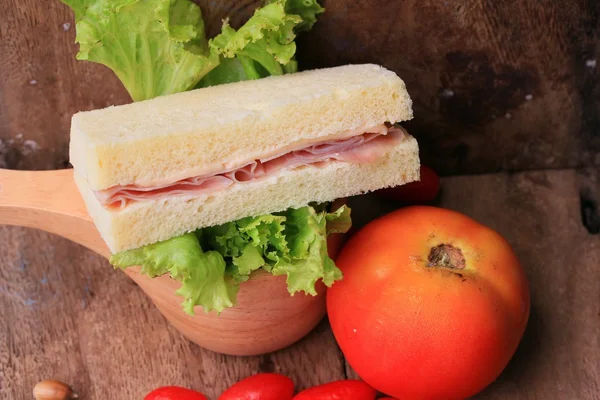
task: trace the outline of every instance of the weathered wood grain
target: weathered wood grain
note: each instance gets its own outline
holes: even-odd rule
[[[584,226],[590,234],[600,234],[600,175],[597,170],[580,170],[578,173],[578,182],[580,198],[580,207],[582,222]]]
[[[517,253],[527,273],[532,294],[532,308],[530,321],[522,343],[511,363],[497,381],[477,399],[600,399],[600,275],[600,236],[598,232],[600,191],[600,169],[588,170],[539,171],[515,174],[504,174],[451,178],[444,180],[440,205],[462,212],[491,227],[507,238]],[[392,209],[391,204],[364,197],[360,200],[370,200],[364,208],[372,210],[372,214],[361,216],[364,221]],[[346,366],[348,375],[355,376],[350,366]]]
[[[343,361],[326,323],[322,323],[313,333],[291,348],[262,357],[229,357],[206,351],[188,341],[169,325],[146,296],[125,274],[113,270],[105,260],[90,251],[59,237],[25,228],[0,227],[0,319],[5,322],[0,325],[0,398],[29,399],[35,382],[48,378],[59,379],[70,383],[83,399],[141,399],[145,393],[161,385],[181,385],[201,390],[212,399],[240,378],[259,371],[280,371],[294,378],[300,388],[342,377]]]
[[[527,269],[532,284],[533,315],[522,346],[502,377],[478,399],[598,399],[600,391],[600,275],[600,134],[600,3],[592,0],[544,1],[532,0],[504,1],[369,0],[357,2],[324,0],[327,10],[312,32],[299,39],[299,60],[304,69],[354,62],[376,62],[394,70],[404,79],[414,100],[415,120],[407,125],[420,141],[423,159],[445,175],[521,169],[596,166],[588,169],[462,177],[445,180],[441,205],[462,211],[497,229],[513,243]],[[353,374],[344,362],[325,321],[299,344],[268,356],[245,358],[219,356],[192,345],[173,330],[139,289],[99,257],[64,239],[28,229],[0,226],[0,326],[0,398],[29,399],[34,383],[49,376],[69,382],[86,399],[125,398],[137,399],[152,388],[165,384],[178,384],[200,389],[213,397],[237,379],[258,371],[277,371],[291,375],[301,388]],[[74,28],[71,13],[61,2],[3,0],[0,7],[0,167],[20,169],[48,169],[66,166],[69,122],[73,112],[129,102],[128,95],[111,71],[102,66],[75,60]],[[259,0],[200,1],[211,36],[218,32],[222,17],[231,16],[234,27],[246,20]],[[367,205],[358,216],[359,223],[391,207],[366,196],[360,201]]]
[[[115,271],[100,257],[64,239],[25,228],[0,227],[0,317],[5,323],[0,325],[0,398],[27,399],[34,384],[43,378],[58,378],[71,384],[87,399],[121,398],[136,399],[159,385],[178,384],[202,390],[213,398],[234,381],[258,371],[275,371],[290,375],[301,388],[354,375],[349,365],[345,369],[342,357],[325,320],[311,335],[287,349],[261,357],[240,358],[217,355],[193,345],[170,327],[142,292],[121,272]],[[532,317],[521,347],[499,380],[477,398],[482,399],[535,399],[542,398],[595,400],[600,392],[600,272],[600,234],[591,234],[582,215],[597,215],[597,206],[591,206],[589,214],[582,214],[581,197],[589,187],[588,203],[598,204],[599,170],[563,170],[450,178],[444,180],[440,205],[463,212],[496,229],[512,243],[526,269],[532,290]],[[358,226],[396,206],[371,196],[352,199]]]
[[[511,1],[481,0],[451,1],[429,0],[366,0],[361,2],[325,1],[327,11],[313,30],[299,40],[299,59],[303,68],[318,67],[349,63],[375,62],[391,68],[403,78],[414,101],[415,119],[405,126],[420,140],[424,160],[444,174],[491,172],[497,171],[600,165],[600,2],[584,0],[552,1],[526,0]]]
[[[429,0],[369,0],[361,1],[321,0],[327,9],[312,32],[300,37],[298,57],[302,68],[320,67],[360,62],[379,63],[394,70],[405,80],[414,102],[415,120],[406,125],[420,141],[423,160],[445,175],[529,169],[600,166],[600,2],[589,0],[550,1],[528,0],[508,1],[477,0],[453,1]],[[0,132],[0,166],[19,169],[56,168],[66,165],[70,116],[75,112],[131,101],[113,73],[103,66],[76,60],[75,32],[72,13],[58,0],[48,2],[5,0],[0,3]],[[251,15],[260,0],[194,0],[202,6],[210,37],[218,33],[223,18],[231,17],[232,26],[238,26]]]
[[[68,134],[72,114],[78,111],[98,108],[113,104],[121,104],[129,101],[128,96],[111,71],[99,65],[75,60],[76,48],[74,44],[75,30],[72,13],[60,1],[42,2],[31,0],[5,0],[0,2],[0,107],[0,167],[16,169],[55,169],[68,165]]]

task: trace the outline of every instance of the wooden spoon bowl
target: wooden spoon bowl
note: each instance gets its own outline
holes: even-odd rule
[[[169,322],[186,337],[202,347],[220,353],[234,355],[258,355],[282,349],[299,340],[311,331],[325,315],[325,287],[320,281],[317,287],[318,296],[314,296],[298,293],[292,296],[288,292],[284,276],[275,277],[263,271],[256,271],[248,281],[241,284],[236,306],[225,310],[219,316],[215,312],[205,313],[201,307],[196,307],[194,316],[186,314],[181,307],[183,298],[174,294],[180,284],[166,275],[152,279],[139,273],[139,267],[131,267],[123,271],[139,285]],[[0,224],[23,226],[42,230],[65,237],[90,249],[107,258],[110,253],[88,214],[82,199],[75,185],[72,169],[49,171],[16,171],[0,169]],[[343,235],[331,235],[328,240],[330,255],[334,259],[343,241]]]

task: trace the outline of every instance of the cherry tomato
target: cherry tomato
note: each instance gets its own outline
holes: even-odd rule
[[[200,393],[186,388],[175,386],[166,386],[158,388],[147,394],[144,398],[144,400],[208,400],[207,397]]]
[[[516,255],[506,240],[495,231],[460,213],[436,207],[414,206],[400,209],[370,222],[354,235],[342,249],[336,261],[345,276],[327,291],[327,308],[329,321],[336,340],[348,362],[363,380],[379,391],[403,400],[453,400],[469,398],[482,390],[497,378],[511,359],[523,335],[530,314],[530,294],[526,276]]]
[[[376,390],[372,388],[364,382],[360,380],[340,380],[309,388],[297,394],[292,400],[374,400],[376,396]]]
[[[220,395],[219,400],[292,400],[294,391],[294,384],[291,379],[283,375],[272,373],[261,373],[243,379],[233,385]]]
[[[378,196],[408,204],[424,204],[433,201],[438,195],[440,188],[440,177],[430,168],[421,164],[420,171],[420,180],[403,185],[379,190],[374,192]]]

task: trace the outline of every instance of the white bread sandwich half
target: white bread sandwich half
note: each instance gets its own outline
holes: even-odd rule
[[[412,119],[412,104],[404,83],[395,73],[377,65],[365,64],[313,70],[203,88],[124,105],[77,113],[72,118],[70,145],[70,160],[74,168],[76,182],[90,215],[111,252],[115,253],[166,240],[200,228],[214,226],[245,217],[267,214],[356,195],[388,187],[401,185],[419,179],[419,154],[416,140],[395,124]]]

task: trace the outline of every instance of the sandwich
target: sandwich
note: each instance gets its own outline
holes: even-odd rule
[[[313,217],[315,223],[344,217],[345,206],[335,212],[323,211],[319,217],[318,206],[343,198],[410,182],[420,178],[417,141],[397,124],[412,118],[411,101],[403,82],[396,74],[382,67],[368,64],[336,67],[226,84],[158,97],[148,100],[74,114],[71,125],[70,156],[76,182],[90,215],[113,256],[112,263],[121,266],[141,264],[156,275],[166,257],[177,258],[181,250],[172,239],[184,237],[193,242],[198,252],[215,251],[234,268],[234,258],[257,258],[259,266],[294,275],[293,268],[277,268],[287,260],[268,260],[269,254],[278,244],[269,242],[263,249],[249,242],[273,239],[260,237],[260,216],[270,216],[291,219]],[[228,231],[235,220],[246,228],[259,221],[259,229],[245,241]],[[280,233],[290,228],[290,221],[281,219],[281,225],[274,228],[266,221],[264,229]],[[298,216],[287,210],[301,210],[311,205],[308,217]],[[229,239],[240,239],[241,245],[228,244]],[[318,277],[322,279],[326,273],[320,265]],[[155,254],[157,249],[161,252],[172,250],[173,254]],[[321,263],[324,249],[317,249]],[[314,287],[314,276],[307,278]]]
[[[140,272],[152,278],[167,275],[182,283],[178,290],[184,311],[193,315],[197,306],[209,313],[235,306],[238,287],[258,270],[285,276],[290,295],[300,292],[315,295],[318,280],[329,286],[344,277],[328,254],[327,235],[346,232],[351,227],[351,209],[335,200],[419,180],[418,143],[399,124],[412,118],[412,104],[403,81],[395,73],[375,64],[350,65],[299,72],[295,57],[295,35],[311,29],[322,9],[315,0],[267,0],[238,31],[224,23],[221,34],[207,41],[200,8],[188,0],[133,0],[122,6],[111,0],[88,0],[84,3],[62,0],[74,10],[77,25],[78,59],[100,63],[114,70],[134,101],[129,104],[79,112],[72,116],[69,153],[75,180],[90,216],[111,253],[110,262],[115,268],[141,267]]]

